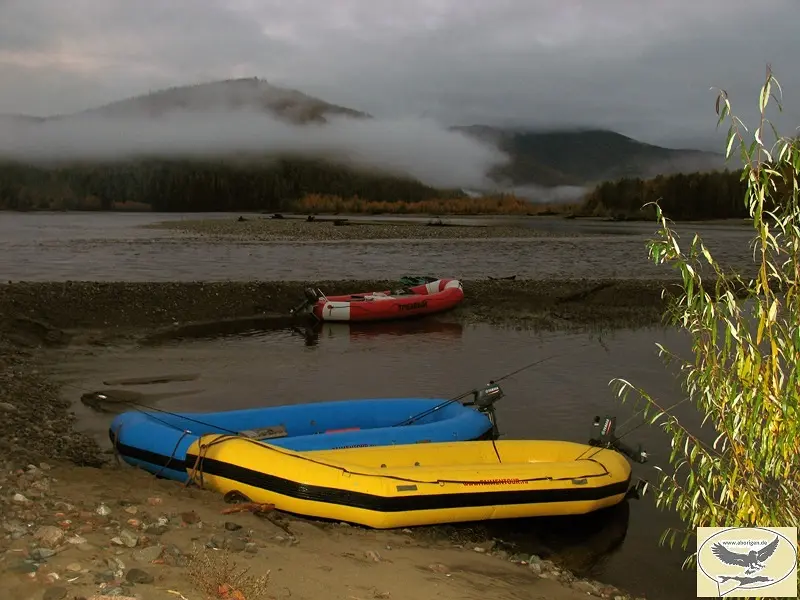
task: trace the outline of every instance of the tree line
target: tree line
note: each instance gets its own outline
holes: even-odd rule
[[[300,198],[313,194],[328,194],[343,197],[357,197],[372,201],[394,201],[417,202],[433,197],[458,197],[461,192],[435,189],[409,178],[339,166],[316,160],[294,159],[280,159],[267,162],[254,160],[226,161],[148,161],[44,166],[7,162],[0,164],[0,208],[18,210],[63,209],[86,209],[107,210],[137,204],[156,211],[235,211],[239,210],[268,211],[290,210]]]
[[[530,202],[512,195],[485,196],[480,198],[460,197],[435,197],[417,201],[389,200],[376,201],[358,197],[344,197],[328,194],[310,194],[300,199],[293,207],[295,211],[306,213],[355,213],[378,214],[418,214],[441,215],[476,215],[487,214],[520,215],[532,214],[535,208]]]
[[[607,216],[622,219],[655,219],[654,207],[641,208],[646,204],[657,201],[666,215],[672,220],[698,220],[732,218],[747,218],[748,211],[743,200],[747,187],[747,182],[741,180],[741,170],[683,173],[666,176],[660,175],[650,179],[626,178],[601,183],[585,196],[578,212],[579,216]]]
[[[657,201],[669,218],[676,220],[694,220],[747,217],[747,209],[742,201],[746,188],[740,170],[661,175],[648,179],[628,177],[601,183],[585,195],[580,204],[539,204],[507,195],[471,199],[459,190],[435,189],[410,178],[341,166],[314,159],[284,158],[267,162],[250,159],[228,160],[142,161],[46,166],[8,162],[0,163],[0,209],[25,210],[95,210],[136,209],[170,212],[269,211],[464,214],[568,214],[575,216],[600,216],[621,219],[654,219],[653,207],[642,209],[643,205]]]

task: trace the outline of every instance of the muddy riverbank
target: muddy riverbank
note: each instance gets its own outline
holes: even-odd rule
[[[0,284],[0,327],[17,343],[58,346],[90,339],[98,340],[178,327],[187,327],[200,323],[251,318],[288,322],[290,309],[303,300],[303,290],[311,284],[330,294],[398,287],[397,281],[236,282],[80,282],[20,282]],[[475,280],[463,282],[466,296],[459,308],[436,318],[464,322],[486,322],[513,327],[552,328],[638,326],[659,323],[665,306],[660,294],[664,288],[675,289],[673,281],[578,280],[570,281],[528,280]]]

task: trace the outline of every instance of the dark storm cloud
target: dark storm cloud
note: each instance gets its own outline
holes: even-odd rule
[[[735,109],[752,123],[765,62],[771,62],[787,93],[787,109],[800,104],[800,38],[795,30],[800,19],[800,4],[795,0],[602,0],[402,0],[295,0],[286,3],[275,0],[74,0],[66,4],[45,0],[8,0],[0,3],[0,112],[59,113],[86,108],[156,88],[230,77],[259,76],[383,117],[427,116],[445,122],[548,126],[581,125],[609,127],[650,142],[719,148],[710,86],[724,86],[732,92]],[[798,111],[788,109],[783,129],[798,125]]]

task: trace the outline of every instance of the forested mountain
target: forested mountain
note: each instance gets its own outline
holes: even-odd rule
[[[211,159],[137,160],[89,163],[68,160],[49,165],[6,160],[0,164],[0,207],[19,209],[75,208],[111,208],[138,203],[159,210],[284,210],[307,194],[326,194],[345,198],[360,197],[366,200],[415,202],[438,197],[453,197],[458,192],[435,189],[408,177],[357,168],[296,152],[276,157],[225,155]],[[509,161],[489,174],[501,187],[506,185],[581,186],[622,178],[644,178],[681,171],[688,172],[722,167],[722,156],[693,150],[674,150],[646,144],[614,132],[599,130],[542,131],[510,130],[478,125],[452,128],[495,145],[509,155]],[[161,90],[76,113],[45,118],[0,114],[0,129],[12,137],[54,121],[64,123],[76,118],[109,117],[155,118],[174,113],[253,110],[262,111],[299,128],[323,125],[334,115],[359,120],[373,118],[367,113],[327,102],[295,90],[279,87],[257,78],[227,80]]]
[[[499,180],[506,180],[515,185],[535,184],[542,186],[583,186],[624,177],[649,177],[661,174],[701,171],[724,168],[724,155],[689,149],[670,149],[641,142],[613,131],[601,130],[570,130],[532,131],[516,129],[504,129],[478,125],[453,128],[482,140],[492,142],[511,157],[508,163],[496,169],[492,176]]]

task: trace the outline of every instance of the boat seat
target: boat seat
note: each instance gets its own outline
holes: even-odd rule
[[[263,440],[266,439],[273,439],[287,437],[288,433],[283,425],[276,426],[271,426],[260,428],[240,431],[239,435],[253,439]]]

